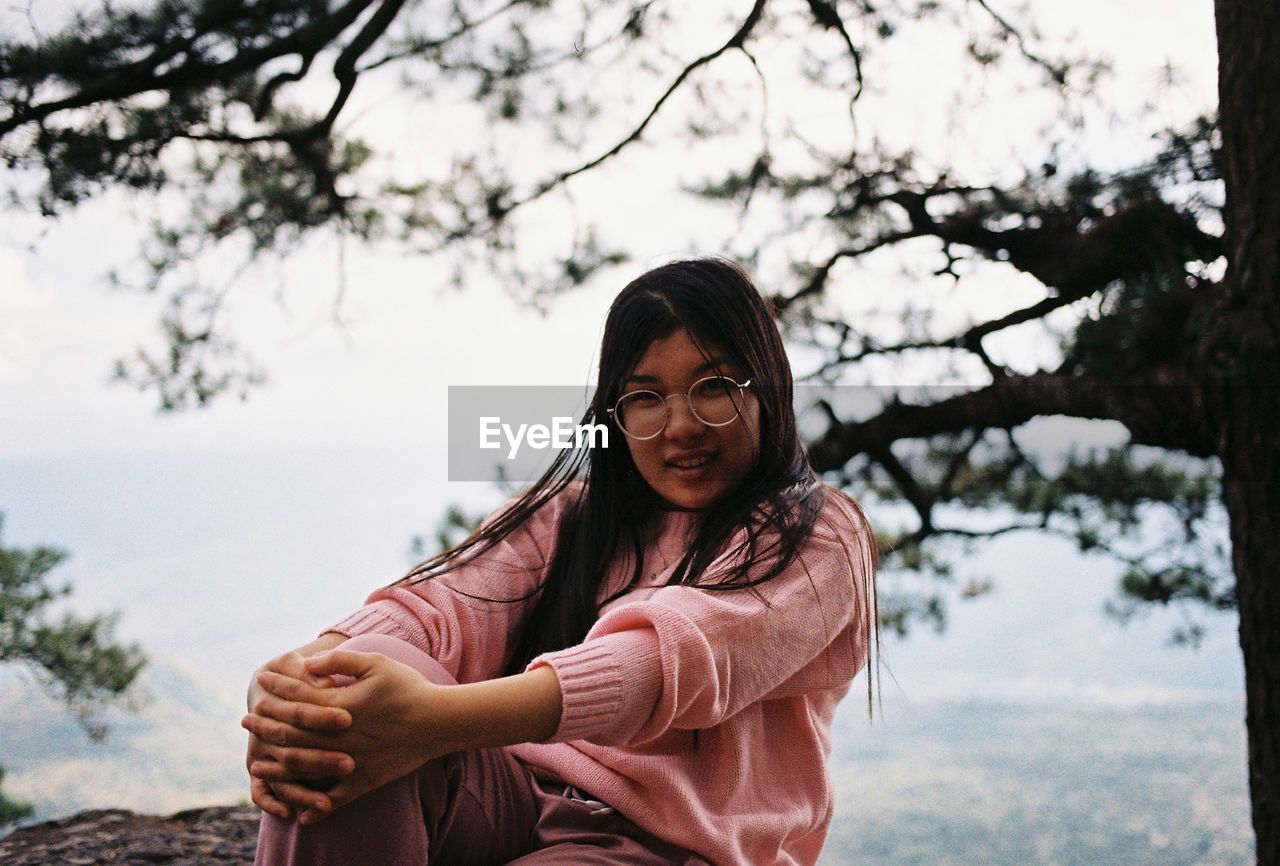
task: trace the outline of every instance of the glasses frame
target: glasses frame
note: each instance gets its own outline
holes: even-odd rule
[[[723,427],[733,423],[742,416],[742,403],[745,399],[746,389],[751,386],[753,379],[748,379],[744,382],[738,382],[731,377],[722,375],[712,375],[699,378],[684,392],[673,392],[665,396],[651,389],[637,389],[623,394],[607,412],[616,425],[627,437],[640,441],[650,440],[662,434],[671,419],[671,406],[667,399],[677,396],[683,396],[692,416],[705,426],[714,427]],[[715,423],[706,421],[695,411],[690,394],[697,386],[711,379],[724,379],[739,389],[739,401],[734,403],[738,410],[733,418],[725,422]],[[661,427],[654,433],[648,436],[638,436],[628,432],[618,417],[617,410],[622,401],[637,394],[654,394],[664,403],[665,419]]]

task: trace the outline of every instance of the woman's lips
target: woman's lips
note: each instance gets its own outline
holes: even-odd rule
[[[715,454],[701,454],[675,458],[667,462],[667,467],[675,476],[683,480],[699,480],[710,474],[712,464],[715,458]]]

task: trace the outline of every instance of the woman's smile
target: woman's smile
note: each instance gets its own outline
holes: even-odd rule
[[[704,451],[691,452],[668,458],[667,463],[678,471],[687,474],[704,470],[715,457],[715,452],[703,450]]]

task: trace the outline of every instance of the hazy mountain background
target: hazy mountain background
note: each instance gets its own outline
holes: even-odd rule
[[[227,693],[165,662],[153,663],[142,677],[147,702],[136,713],[114,708],[97,716],[111,725],[106,741],[94,744],[66,707],[50,698],[29,678],[8,670],[0,680],[0,764],[6,768],[5,791],[14,797],[29,802],[37,809],[31,823],[89,808],[124,808],[147,813],[168,813],[193,806],[233,804],[248,797],[242,757],[245,741],[236,724],[243,713]]]
[[[1021,866],[1025,864],[1250,864],[1252,841],[1243,765],[1243,704],[1223,701],[1131,706],[939,700],[890,703],[892,710],[868,724],[864,694],[853,692],[839,710],[831,767],[838,803],[822,866],[850,863]],[[112,712],[113,731],[105,745],[92,744],[70,716],[29,682],[7,675],[0,696],[0,751],[14,790],[33,794],[38,820],[92,807],[120,807],[161,814],[196,805],[233,804],[246,798],[238,702],[215,686],[162,663],[146,675],[149,704],[136,714]]]
[[[951,866],[1049,864],[1088,866],[1134,864],[1252,864],[1253,839],[1244,769],[1243,703],[1221,702],[1135,706],[940,701],[918,704],[891,714],[883,724],[868,729],[865,713],[849,713],[853,698],[842,707],[831,768],[839,802],[822,862],[826,866],[848,863]]]

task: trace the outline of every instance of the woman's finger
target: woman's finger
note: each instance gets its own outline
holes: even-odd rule
[[[264,665],[265,668],[273,670],[289,675],[294,675],[293,672],[303,668],[305,660],[303,656],[296,651],[290,651],[272,659]]]
[[[270,758],[272,747],[260,738],[251,733],[246,754],[246,766],[254,760],[259,759]]]
[[[306,812],[326,814],[333,810],[332,802],[327,794],[295,782],[271,782],[269,787],[273,795],[279,800],[286,802],[299,811],[299,819]]]
[[[305,660],[305,666],[312,675],[322,676],[345,675],[360,679],[373,672],[378,664],[386,660],[386,656],[376,653],[367,653],[348,650],[334,649],[317,654]]]
[[[287,821],[293,817],[293,812],[289,805],[275,796],[270,787],[265,781],[259,778],[251,778],[250,792],[252,802],[264,811]]]
[[[351,714],[343,708],[317,706],[313,704],[285,700],[269,692],[265,692],[259,695],[250,709],[254,714],[284,722],[294,727],[315,730],[343,730],[351,725]]]
[[[266,691],[280,698],[290,701],[321,706],[331,706],[342,696],[342,690],[330,688],[316,687],[294,677],[283,675],[270,670],[265,670],[258,674],[257,681]]]
[[[252,734],[270,744],[282,747],[325,748],[327,744],[323,732],[314,732],[296,728],[283,722],[254,714],[249,714],[242,719],[241,726]]]
[[[328,792],[338,785],[342,777],[334,776],[302,779],[293,776],[277,764],[255,765],[252,775],[269,785],[276,785],[284,783],[296,784],[310,791]],[[300,804],[300,808],[307,808],[309,804],[305,802]]]
[[[328,677],[316,676],[307,669],[304,656],[295,651],[291,651],[275,658],[263,665],[263,669],[299,679],[314,686],[323,687],[333,686],[332,680]]]
[[[364,786],[355,784],[354,780],[348,777],[327,788],[324,792],[328,800],[328,809],[320,808],[314,808],[310,805],[300,806],[299,811],[299,821],[304,824],[311,824],[323,819],[328,813],[341,808],[358,797],[367,792]]]
[[[256,759],[249,764],[249,771],[252,775],[267,781],[284,781],[306,779],[330,779],[351,773],[355,767],[354,759],[344,753],[309,749],[278,749],[270,759]]]

